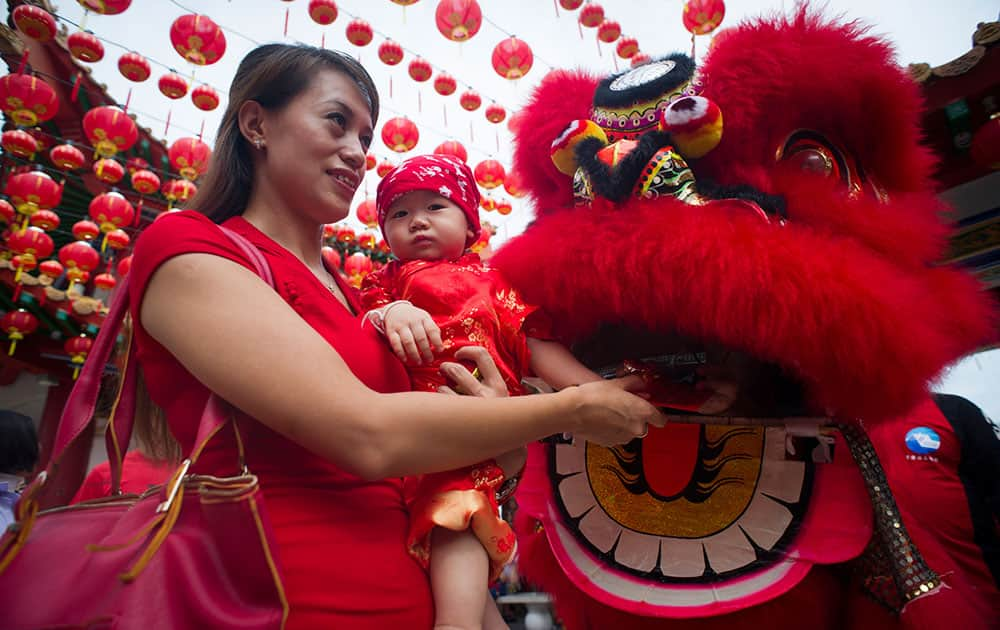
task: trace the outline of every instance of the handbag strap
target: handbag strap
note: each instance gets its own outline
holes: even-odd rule
[[[32,485],[43,483],[52,488],[62,488],[59,464],[69,453],[90,448],[86,440],[78,440],[81,434],[93,420],[105,367],[110,359],[122,329],[129,302],[129,279],[127,275],[119,285],[104,322],[61,415],[51,456],[44,472],[37,477]],[[123,456],[131,438],[134,420],[137,373],[133,335],[128,334],[125,360],[121,368],[119,390],[109,418],[105,437],[114,489],[119,489]],[[196,456],[207,441],[228,419],[225,405],[213,392],[207,401],[200,422],[196,440]],[[259,250],[243,236],[232,230],[220,225],[219,229],[249,261],[257,274],[272,288],[276,288],[269,265]],[[39,487],[39,503],[55,505],[65,503],[70,497],[50,497]]]

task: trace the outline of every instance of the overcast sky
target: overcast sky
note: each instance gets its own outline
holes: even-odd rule
[[[276,41],[299,41],[319,46],[325,34],[325,46],[346,50],[358,56],[376,79],[383,100],[382,121],[405,113],[418,124],[422,138],[413,153],[429,152],[445,139],[459,139],[469,150],[471,164],[491,156],[510,166],[507,124],[494,125],[484,120],[483,109],[470,113],[459,108],[457,96],[470,87],[483,95],[484,105],[494,101],[514,112],[546,71],[554,67],[579,66],[606,72],[615,71],[614,44],[597,44],[594,29],[579,29],[576,12],[557,11],[554,0],[479,0],[486,20],[477,36],[462,44],[447,41],[434,27],[435,0],[421,0],[406,9],[388,0],[337,0],[341,15],[327,28],[313,23],[307,15],[308,0],[134,0],[128,11],[116,16],[89,15],[86,27],[105,40],[106,58],[93,66],[94,77],[108,85],[110,94],[122,103],[132,87],[131,108],[140,123],[168,142],[198,133],[204,123],[206,141],[211,142],[225,105],[225,91],[239,61],[255,44]],[[813,5],[826,7],[826,13],[865,21],[895,44],[901,64],[925,62],[938,66],[968,51],[976,23],[998,19],[997,0],[831,0]],[[210,114],[196,109],[188,98],[173,102],[159,93],[155,81],[171,67],[191,78],[193,69],[169,45],[169,26],[178,16],[192,12],[205,13],[227,30],[227,51],[220,62],[194,71],[194,84],[205,82],[219,91],[224,103]],[[620,23],[624,33],[637,39],[642,50],[654,56],[690,50],[689,35],[681,24],[681,0],[604,0],[605,16]],[[1000,419],[1000,350],[956,366],[939,388],[968,396]],[[513,34],[531,44],[536,64],[527,76],[514,84],[499,77],[490,66],[491,51],[498,41]],[[418,84],[408,77],[405,67],[414,56],[423,56],[437,72],[445,70],[459,80],[457,94],[441,98],[428,83]],[[792,9],[792,0],[728,0],[723,28],[760,13]],[[117,72],[117,59],[128,50],[139,52],[151,61],[154,75],[142,84],[131,84]],[[527,203],[513,199],[515,211],[506,218],[492,212],[487,218],[499,227],[498,242],[519,233],[532,216]],[[345,26],[354,16],[368,21],[376,32],[372,43],[360,49],[345,39]],[[385,66],[377,58],[377,47],[387,38],[395,39],[406,50],[404,62],[394,67]],[[74,0],[57,0],[58,16],[73,24],[81,23],[84,11]],[[375,190],[377,176],[371,171],[356,203]],[[396,157],[377,139],[373,150],[379,158]],[[700,36],[697,46],[699,53],[707,48],[709,38]],[[283,35],[286,8],[289,12],[287,37]],[[172,122],[168,133],[163,134],[168,112]]]

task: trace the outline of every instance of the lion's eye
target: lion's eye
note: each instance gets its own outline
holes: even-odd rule
[[[780,150],[777,157],[780,163],[797,166],[801,171],[829,178],[833,177],[841,180],[844,184],[849,185],[851,179],[848,167],[842,154],[823,135],[813,131],[805,130],[800,130],[791,135]]]
[[[830,156],[822,150],[815,148],[804,148],[784,157],[786,161],[796,165],[804,172],[820,175],[828,177],[834,174],[835,168],[834,163]]]

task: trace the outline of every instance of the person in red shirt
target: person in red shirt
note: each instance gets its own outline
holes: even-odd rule
[[[478,188],[473,174],[464,161],[449,155],[422,155],[404,161],[380,181],[376,200],[378,223],[396,259],[364,278],[362,301],[374,325],[385,335],[397,356],[407,363],[413,389],[433,392],[449,384],[439,370],[441,363],[455,360],[457,351],[466,346],[483,346],[497,365],[510,395],[524,394],[520,379],[530,370],[558,390],[572,384],[598,381],[602,378],[578,362],[563,345],[541,338],[536,308],[526,304],[500,274],[484,266],[478,255],[466,250],[480,235]],[[516,482],[515,470],[506,469],[492,458],[460,469],[420,476],[408,501],[411,523],[406,545],[421,565],[429,568],[438,628],[506,627],[486,589],[515,553],[515,535],[509,524],[499,517],[496,495],[508,480]]]
[[[255,49],[241,60],[215,142],[212,164],[188,210],[169,213],[145,230],[136,243],[129,288],[138,362],[151,400],[158,404],[183,453],[191,453],[200,413],[212,391],[239,411],[233,420],[245,449],[245,464],[259,479],[277,548],[276,560],[288,604],[287,628],[430,628],[434,610],[426,573],[405,551],[408,522],[401,477],[459,468],[505,453],[544,436],[567,431],[602,445],[625,443],[665,420],[649,403],[625,390],[642,386],[638,377],[587,384],[546,395],[494,399],[411,391],[405,369],[371,326],[363,327],[361,301],[333,269],[325,268],[321,254],[323,225],[345,218],[361,181],[378,111],[378,95],[369,74],[347,54],[299,45],[268,44]],[[200,474],[231,475],[241,468],[234,436],[221,434],[208,443],[194,467]],[[221,232],[218,223],[238,233],[260,250],[274,277],[276,291],[263,282],[244,253]],[[489,394],[494,379],[479,385],[459,363],[441,367],[474,393]],[[469,349],[458,358],[484,355]]]

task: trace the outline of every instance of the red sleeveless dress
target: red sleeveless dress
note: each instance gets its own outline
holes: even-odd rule
[[[395,478],[372,482],[355,477],[243,414],[237,420],[246,448],[247,465],[258,477],[275,535],[283,580],[291,610],[286,628],[342,628],[380,630],[384,628],[431,628],[434,607],[426,574],[406,552],[405,541],[409,520],[404,501],[402,480]],[[192,448],[198,420],[210,392],[140,326],[138,312],[146,286],[160,264],[174,256],[189,253],[206,253],[227,258],[252,269],[252,265],[208,218],[191,210],[168,214],[146,229],[137,242],[131,271],[130,288],[137,354],[152,399],[164,409],[171,429],[186,451]],[[376,331],[361,325],[361,316],[349,312],[296,257],[238,216],[224,223],[256,245],[270,265],[280,296],[339,353],[357,377],[374,390],[384,392],[409,391],[410,385],[406,372]],[[235,441],[213,440],[197,463],[197,473],[230,474],[236,473]],[[356,292],[337,278],[355,313],[362,313]]]

